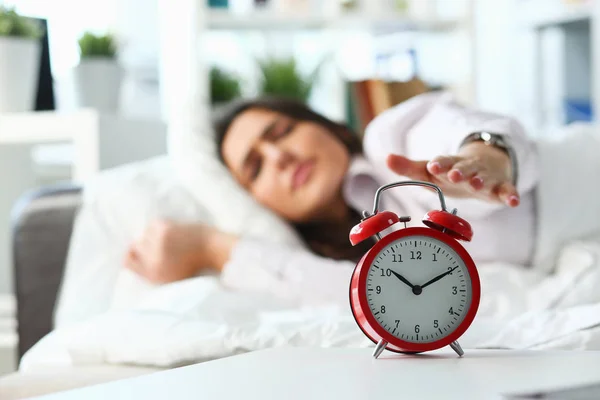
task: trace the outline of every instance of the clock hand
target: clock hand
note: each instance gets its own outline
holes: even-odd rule
[[[392,273],[393,274],[401,281],[410,287],[412,288],[410,289],[414,288],[414,285],[410,283],[407,279],[402,276],[394,271],[390,269]]]
[[[454,270],[459,267],[457,266],[452,269],[447,271],[442,274],[439,275],[422,285],[421,288],[422,289],[440,280],[454,271]]]

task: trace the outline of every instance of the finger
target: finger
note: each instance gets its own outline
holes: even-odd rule
[[[484,188],[485,186],[486,181],[483,176],[478,174],[474,176],[469,179],[470,186],[475,190],[478,191]]]
[[[489,195],[493,196],[497,196],[498,190],[500,189],[500,185],[506,181],[504,179],[500,180],[498,177],[486,170],[479,170],[474,176],[469,177],[469,183],[472,188],[478,191],[484,191],[489,192]]]
[[[497,186],[495,191],[500,201],[501,201],[511,207],[517,207],[520,203],[520,198],[517,190],[513,184],[509,182],[505,182]]]
[[[452,167],[455,164],[461,160],[462,158],[455,156],[438,156],[428,162],[427,167],[428,172],[434,175],[438,175],[443,173],[447,173]]]
[[[472,159],[468,159],[457,162],[453,165],[448,173],[448,178],[451,182],[456,183],[461,182],[465,180],[469,180],[480,171],[481,167],[481,163],[477,160]]]
[[[387,164],[390,169],[397,174],[418,180],[429,181],[430,179],[427,169],[427,161],[414,161],[400,155],[390,154],[387,159]]]
[[[125,256],[125,260],[124,261],[125,267],[141,275],[142,275],[143,268],[141,259],[136,249],[132,246],[127,252]]]

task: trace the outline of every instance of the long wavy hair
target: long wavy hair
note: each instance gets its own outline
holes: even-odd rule
[[[225,137],[231,125],[238,116],[249,109],[264,109],[282,114],[299,121],[306,121],[319,124],[324,127],[345,146],[351,155],[362,153],[362,144],[359,138],[349,127],[335,122],[314,111],[303,103],[291,99],[266,97],[257,99],[239,101],[220,109],[213,123],[219,158],[224,163],[222,148]],[[334,223],[321,221],[297,223],[292,223],[295,229],[310,249],[316,254],[333,259],[358,261],[372,245],[373,241],[366,241],[356,246],[352,246],[349,241],[348,235],[352,227],[361,221],[361,217],[359,213],[352,209],[347,220],[341,223]]]

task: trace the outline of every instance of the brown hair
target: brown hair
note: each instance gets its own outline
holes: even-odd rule
[[[303,103],[294,100],[283,98],[268,98],[245,100],[233,103],[219,110],[213,123],[216,139],[219,158],[224,162],[222,151],[222,146],[225,136],[234,120],[245,111],[252,109],[264,109],[282,114],[297,120],[317,123],[323,126],[346,146],[350,154],[362,154],[362,144],[358,136],[346,126],[335,122],[315,112]],[[349,218],[341,224],[319,222],[297,223],[293,224],[296,230],[312,251],[319,255],[330,258],[357,261],[373,245],[372,241],[366,241],[356,246],[352,246],[349,241],[348,235],[352,227],[361,221],[361,217],[356,211],[351,210]]]

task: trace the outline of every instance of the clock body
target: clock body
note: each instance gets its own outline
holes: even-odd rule
[[[388,343],[386,350],[398,352],[415,353],[435,350],[456,341],[471,325],[478,309],[480,298],[480,282],[475,264],[465,249],[450,235],[431,228],[421,227],[410,227],[395,231],[381,238],[360,260],[353,273],[350,286],[350,304],[356,322],[367,337],[375,343],[383,339]]]

